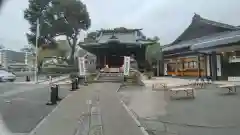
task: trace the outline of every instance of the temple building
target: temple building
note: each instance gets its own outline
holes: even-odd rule
[[[240,80],[240,57],[240,27],[222,23],[206,19],[197,14],[195,14],[192,19],[191,23],[185,31],[171,44],[167,45],[163,48],[164,58],[164,75],[181,76],[194,76],[196,77],[211,76],[213,80]]]
[[[146,38],[141,31],[141,29],[128,29],[121,27],[120,28],[101,30],[97,31],[95,37],[94,35],[94,40],[89,41],[85,40],[84,43],[80,43],[80,47],[97,56],[97,61],[96,63],[99,68],[103,68],[106,64],[107,65],[112,68],[117,68],[122,66],[123,62],[124,56],[130,56],[136,60],[138,64],[138,68],[144,68],[145,64],[145,51],[147,46],[152,44],[155,42],[147,40],[146,39]]]

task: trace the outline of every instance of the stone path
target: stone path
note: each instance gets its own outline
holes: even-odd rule
[[[98,83],[96,84],[92,84],[86,87],[82,87],[77,91],[71,94],[67,97],[57,106],[55,110],[51,113],[32,131],[30,135],[74,135],[77,131],[82,130],[79,127],[79,123],[81,116],[89,110],[89,105],[86,104],[93,98],[97,91],[99,94],[99,98],[103,130],[103,135],[143,135],[142,131],[137,125],[134,120],[127,111],[122,105],[121,101],[117,98],[117,90],[121,84],[115,83]]]
[[[100,94],[100,104],[101,112],[102,116],[103,126],[104,135],[143,135],[143,133],[142,132],[133,119],[126,110],[121,103],[117,96],[117,94],[114,90],[118,89],[120,85],[116,85],[111,83],[105,83],[98,86],[101,87],[102,92]],[[108,86],[108,89],[107,89],[103,86]]]

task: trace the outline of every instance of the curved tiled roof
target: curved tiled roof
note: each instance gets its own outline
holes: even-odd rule
[[[204,40],[212,40],[220,36],[227,36],[224,34],[233,32],[240,30],[240,27],[226,24],[214,21],[209,20],[201,17],[200,15],[196,14],[195,14],[192,19],[192,22],[186,30],[171,44],[163,48],[163,51],[171,51],[176,49],[187,48],[188,48],[194,44],[196,44],[201,42]]]
[[[189,40],[196,38],[213,34],[226,31],[232,31],[240,29],[240,27],[235,26],[219,22],[206,19],[197,14],[195,14],[192,19],[192,21],[190,25],[184,31],[173,43],[171,43],[172,45],[177,44],[182,41]]]
[[[215,35],[203,38],[197,42],[191,45],[191,49],[194,50],[203,49],[207,49],[213,47],[218,47],[224,45],[230,44],[231,42],[231,44],[240,42],[240,30],[236,31],[234,31],[219,33]]]
[[[226,44],[240,42],[240,30],[236,30],[238,31],[229,31],[213,34],[209,36],[205,36],[198,38],[190,40],[180,42],[180,43],[173,45],[175,46],[171,46],[164,48],[163,47],[163,51],[168,51],[172,50],[177,49],[188,47],[190,47],[191,50],[195,50],[212,47],[219,46]]]

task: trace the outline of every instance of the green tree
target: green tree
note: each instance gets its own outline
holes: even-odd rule
[[[80,44],[79,43],[79,37],[81,32],[86,30],[90,27],[91,23],[91,22],[87,8],[85,4],[78,0],[58,0],[54,2],[51,12],[57,16],[57,20],[53,22],[54,31],[57,31],[58,34],[66,36],[68,43],[71,49],[70,59],[71,61],[69,62],[73,62],[74,58],[74,54],[76,49],[76,45]]]
[[[73,63],[74,59],[74,55],[76,47],[79,41],[79,36],[81,32],[81,31],[86,30],[90,27],[91,21],[85,4],[78,0],[29,0],[29,7],[25,10],[24,15],[25,19],[28,20],[31,26],[30,29],[31,33],[27,34],[28,40],[29,42],[34,45],[36,41],[36,27],[37,29],[36,21],[39,17],[40,19],[40,30],[39,45],[47,44],[47,45],[51,46],[55,46],[56,44],[55,38],[58,36],[66,36],[68,43],[71,48],[70,62]]]
[[[51,24],[53,23],[54,19],[53,15],[47,11],[51,8],[51,0],[29,0],[29,4],[27,9],[24,12],[24,18],[29,22],[30,26],[30,31],[31,32],[27,33],[27,37],[29,44],[34,45],[34,47],[36,43],[37,25],[37,21],[39,18],[40,28],[40,35],[38,39],[38,47],[40,47],[43,45],[50,45],[52,46],[56,44],[55,39],[54,39],[57,35],[57,34],[54,30],[53,32],[53,28]]]
[[[162,47],[160,46],[159,39],[156,35],[153,39],[148,39],[155,42],[151,45],[150,45],[146,48],[145,57],[148,63],[151,65],[153,64],[153,62],[160,60],[164,59],[163,58]]]

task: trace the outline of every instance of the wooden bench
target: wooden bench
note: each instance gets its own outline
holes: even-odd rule
[[[167,88],[167,84],[165,83],[154,83],[152,86],[152,90],[160,90],[158,89],[163,88],[165,91]]]
[[[178,94],[178,92],[183,91],[185,92],[187,97],[190,97],[195,98],[194,92],[194,88],[190,87],[183,87],[179,88],[173,88],[169,90],[170,92],[170,98],[172,98]]]
[[[237,85],[235,84],[222,84],[224,85],[220,85],[219,88],[227,88],[228,89],[228,93],[236,93],[236,89]]]

